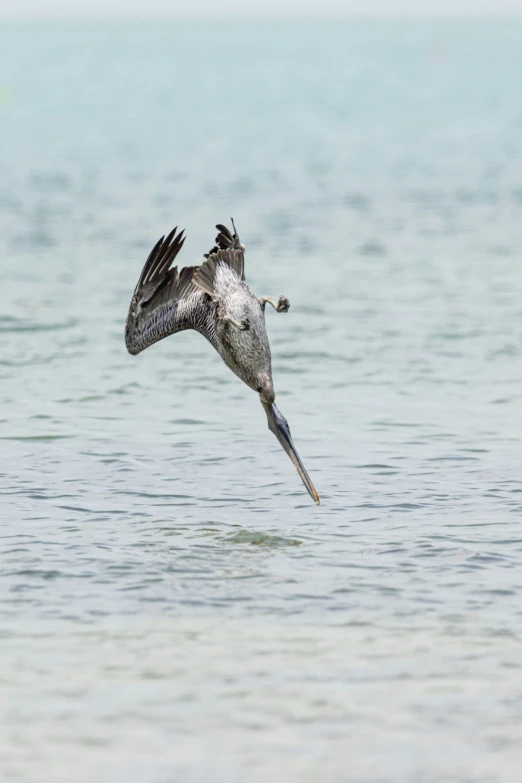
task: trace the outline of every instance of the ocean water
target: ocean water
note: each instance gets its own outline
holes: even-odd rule
[[[3,783],[166,783],[183,782],[511,783],[519,780],[522,761],[522,361],[522,21],[390,21],[353,20],[3,23],[0,29],[0,563],[0,777]],[[149,248],[177,223],[188,230],[181,264],[195,264],[212,245],[215,225],[233,216],[247,248],[246,277],[258,295],[287,295],[293,305],[286,316],[267,311],[277,399],[323,502],[314,507],[291,464],[270,432],[260,404],[197,333],[179,334],[132,358],[125,351],[123,331],[129,299]]]

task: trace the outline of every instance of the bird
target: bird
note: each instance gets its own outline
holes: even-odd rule
[[[265,310],[267,303],[278,313],[287,313],[291,305],[286,296],[280,296],[277,302],[266,296],[259,298],[252,293],[245,280],[245,249],[231,218],[233,233],[223,224],[216,224],[218,232],[214,247],[203,256],[205,260],[200,265],[181,268],[173,265],[185,242],[185,231],[175,228],[155,244],[146,261],[132,296],[125,327],[126,348],[131,355],[136,355],[166,337],[188,329],[196,330],[211,343],[226,364],[245,384],[258,393],[267,417],[268,426],[292,461],[307,491],[316,504],[320,504],[320,498],[295,448],[288,423],[275,404],[275,396],[271,363],[271,354],[265,321]]]

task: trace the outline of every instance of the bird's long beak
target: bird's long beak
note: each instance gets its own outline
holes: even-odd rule
[[[287,421],[278,409],[275,404],[268,404],[261,397],[261,401],[267,416],[269,429],[273,432],[284,449],[294,464],[308,492],[316,504],[320,504],[320,498],[302,462],[297,453],[293,443],[289,426]]]

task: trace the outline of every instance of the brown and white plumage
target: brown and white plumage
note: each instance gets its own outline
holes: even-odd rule
[[[266,412],[270,429],[274,432],[294,463],[308,491],[318,504],[319,497],[295,450],[287,423],[274,404],[275,396],[273,386],[270,348],[265,323],[265,306],[268,301],[278,312],[287,312],[290,302],[282,296],[277,305],[266,297],[260,299],[251,292],[245,281],[244,270],[244,249],[234,228],[234,235],[223,225],[219,224],[215,247],[205,255],[205,260],[201,265],[182,268],[172,266],[184,243],[183,231],[174,230],[166,237],[161,238],[150,253],[140,276],[132,298],[126,322],[125,337],[127,350],[134,355],[167,336],[188,329],[195,329],[212,344],[229,368],[251,388],[258,392]]]
[[[177,227],[166,237],[162,237],[153,248],[145,264],[133,294],[127,318],[125,335],[128,352],[135,355],[164,337],[189,328],[193,328],[193,315],[197,308],[198,300],[203,300],[202,291],[192,283],[192,277],[198,267],[185,267],[179,272],[177,267],[170,267],[183,246],[185,239],[181,230],[177,235]]]

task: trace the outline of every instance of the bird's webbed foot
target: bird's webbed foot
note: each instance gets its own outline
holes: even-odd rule
[[[280,296],[277,304],[269,297],[261,297],[260,301],[263,311],[267,302],[277,311],[275,312],[284,313],[288,311],[290,307],[290,303],[288,299],[284,296]]]
[[[250,328],[250,323],[249,319],[245,317],[239,322],[226,315],[222,315],[224,316],[220,316],[220,320],[225,323],[232,325],[240,331],[248,331]]]

